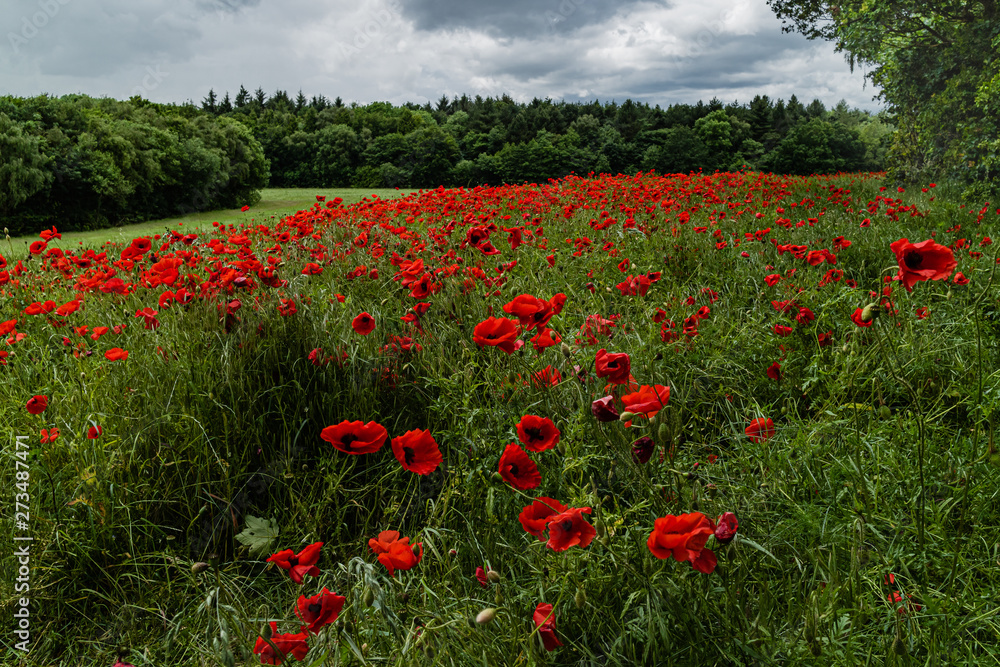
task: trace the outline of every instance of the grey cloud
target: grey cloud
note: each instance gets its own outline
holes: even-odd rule
[[[642,4],[667,6],[663,0],[616,0],[612,2],[601,0],[510,0],[498,3],[492,0],[409,0],[402,4],[404,16],[412,21],[418,30],[427,31],[466,29],[484,33],[496,38],[532,38],[554,33],[569,33],[589,25],[598,24],[609,19],[627,8]]]

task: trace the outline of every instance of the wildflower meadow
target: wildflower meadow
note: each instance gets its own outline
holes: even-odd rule
[[[55,665],[918,665],[995,664],[999,659],[1000,508],[995,430],[998,389],[996,204],[964,205],[937,186],[898,188],[878,173],[794,177],[748,172],[568,177],[539,184],[430,190],[350,204],[321,197],[308,209],[264,224],[247,211],[243,222],[192,234],[179,225],[129,242],[90,247],[64,242],[55,226],[28,243],[0,246],[0,362],[5,501],[3,546],[4,664]]]

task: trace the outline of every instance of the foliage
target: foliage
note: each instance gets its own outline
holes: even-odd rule
[[[264,639],[298,633],[297,601],[327,588],[346,598],[336,622],[309,636],[305,664],[852,664],[983,664],[997,659],[997,528],[995,424],[1000,350],[991,209],[961,207],[930,186],[901,193],[873,175],[781,177],[753,171],[709,174],[575,177],[533,185],[426,190],[395,199],[371,197],[346,207],[334,199],[276,221],[246,220],[189,237],[180,231],[89,249],[65,243],[49,228],[32,251],[7,249],[0,268],[2,352],[4,487],[30,496],[29,528],[15,527],[13,511],[2,514],[6,534],[30,534],[31,664],[252,664]],[[498,464],[527,414],[550,419],[560,439],[527,453],[542,477],[539,487],[521,492],[502,481]],[[897,281],[892,242],[934,238],[958,264],[908,291]],[[592,526],[580,543],[558,551],[523,528],[518,515],[543,495],[575,509],[558,527]],[[683,551],[661,560],[648,545],[655,529],[661,557],[673,517],[700,511],[699,571]],[[328,426],[376,421],[389,437],[377,450],[352,456],[321,437]],[[415,475],[394,439],[425,428],[444,461],[429,474]],[[240,541],[263,527],[250,517],[268,517],[283,564],[306,578],[301,587]],[[509,352],[484,344],[480,324],[510,316]],[[728,510],[738,517],[737,537],[727,545],[705,526]],[[625,420],[598,421],[592,402],[603,397]],[[19,597],[9,576],[0,583],[8,607]],[[10,572],[17,557],[8,538],[0,558]],[[374,320],[374,330],[351,326],[361,312]],[[851,318],[857,311],[879,314],[865,327]],[[706,550],[719,559],[711,575],[701,557]]]

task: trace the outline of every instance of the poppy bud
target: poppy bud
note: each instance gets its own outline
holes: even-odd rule
[[[500,573],[495,570],[488,570],[486,577],[488,582],[493,583],[499,583],[501,579]]]
[[[658,430],[658,435],[661,441],[669,441],[672,439],[669,425],[666,423],[661,423],[661,424]]]
[[[366,588],[363,595],[363,602],[366,607],[372,606],[375,598],[374,593],[371,588]]]
[[[266,624],[263,631],[262,630],[261,636],[266,640],[271,639],[272,635],[272,631],[270,625]]]
[[[561,345],[561,350],[563,355],[568,358],[572,355],[571,348],[564,341]]]
[[[191,570],[194,574],[198,574],[204,572],[209,568],[209,564],[205,562],[198,562],[191,565]]]
[[[619,415],[619,421],[631,421],[635,416],[635,414],[626,410]]]
[[[892,648],[893,652],[897,655],[904,656],[908,654],[908,652],[904,641],[899,633],[897,633],[892,644]]]
[[[736,535],[738,528],[738,521],[736,516],[731,512],[726,512],[717,519],[717,526],[714,533],[716,540],[721,544],[727,544],[733,540]]]
[[[497,611],[493,608],[485,608],[477,614],[476,619],[475,618],[476,623],[481,625],[489,623],[494,620]]]
[[[891,417],[891,412],[887,405],[882,405],[879,409],[879,415],[881,419],[887,419]]]
[[[578,588],[574,597],[574,602],[577,609],[582,609],[586,603],[586,594],[582,588]]]
[[[870,322],[876,318],[879,313],[877,304],[873,303],[870,303],[862,309],[861,318],[862,322]]]

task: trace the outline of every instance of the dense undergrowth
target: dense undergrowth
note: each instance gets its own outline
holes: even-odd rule
[[[296,600],[327,588],[347,598],[337,620],[309,638],[305,664],[719,664],[990,664],[997,660],[998,507],[993,426],[997,396],[997,294],[990,234],[997,212],[954,205],[930,186],[914,192],[887,190],[877,174],[798,178],[753,173],[575,178],[539,185],[425,191],[394,200],[369,199],[349,207],[325,201],[269,227],[252,220],[198,237],[171,230],[127,247],[71,248],[52,235],[29,256],[6,253],[1,311],[6,480],[13,508],[18,460],[29,465],[30,526],[25,533],[5,511],[4,528],[31,536],[31,650],[27,657],[7,641],[7,664],[255,664],[268,621],[281,633],[297,633]],[[729,545],[707,538],[719,564],[706,574],[679,559],[659,560],[647,544],[657,518],[695,512],[738,517],[738,533]],[[589,512],[593,540],[558,552],[522,527],[520,512],[543,496]],[[550,418],[560,434],[556,447],[528,454],[540,470],[540,485],[518,491],[497,470],[524,414]],[[904,290],[891,244],[902,238],[944,244],[958,261],[954,271]],[[430,474],[415,475],[394,458],[390,440],[427,428],[444,459]],[[344,421],[380,423],[389,436],[378,451],[351,456],[320,436]],[[390,529],[423,546],[420,562],[391,576],[368,543]],[[591,403],[610,394],[619,413],[639,386],[670,387],[666,405],[605,422]],[[318,542],[320,574],[297,586],[266,557]],[[519,329],[504,342],[481,337],[520,295],[545,321],[540,329]],[[599,362],[600,350],[629,356],[622,384]],[[269,520],[254,552],[236,536]],[[556,632],[532,619],[539,604],[551,604]],[[0,583],[5,610],[18,605],[12,575]],[[29,436],[30,454],[19,459],[15,436]],[[25,406],[34,395],[48,398],[44,412]],[[774,432],[746,431],[769,418]],[[474,621],[483,609],[495,609],[491,622]]]

